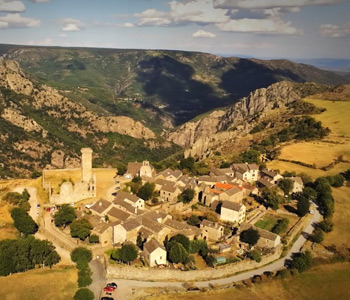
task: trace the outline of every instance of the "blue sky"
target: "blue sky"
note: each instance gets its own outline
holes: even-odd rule
[[[225,55],[244,55],[258,57],[313,58],[325,57],[330,58],[350,58],[350,0],[143,0],[0,0],[0,42],[29,45],[68,46],[121,48],[154,49],[169,49],[199,51]]]

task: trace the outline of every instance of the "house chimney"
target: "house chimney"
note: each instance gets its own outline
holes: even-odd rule
[[[100,200],[99,205],[100,206],[102,206],[102,202]]]

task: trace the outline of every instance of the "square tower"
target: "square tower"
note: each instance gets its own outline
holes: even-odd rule
[[[82,148],[81,151],[82,155],[81,162],[82,178],[82,182],[86,182],[88,183],[91,181],[92,177],[92,152],[93,152],[91,148]]]

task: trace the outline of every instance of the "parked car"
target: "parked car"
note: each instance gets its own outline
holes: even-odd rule
[[[106,292],[113,292],[115,289],[114,288],[110,286],[106,286],[106,288],[105,286],[103,290]]]
[[[114,298],[110,297],[102,297],[101,300],[114,300]]]
[[[111,287],[110,286],[114,288],[115,289],[117,289],[118,286],[117,285],[115,282],[110,282],[112,283],[108,283],[107,286],[107,287]]]

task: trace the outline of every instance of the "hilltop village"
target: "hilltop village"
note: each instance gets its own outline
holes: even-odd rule
[[[282,244],[281,237],[277,234],[253,225],[270,211],[263,202],[258,203],[262,191],[272,189],[277,190],[281,197],[290,197],[277,188],[278,181],[283,180],[283,176],[274,171],[266,169],[260,170],[257,164],[233,164],[227,169],[212,168],[208,176],[191,177],[179,170],[166,169],[158,173],[148,161],[138,162],[130,162],[124,175],[115,175],[114,180],[114,185],[110,196],[87,203],[83,199],[95,197],[98,184],[92,165],[92,150],[85,147],[82,151],[81,181],[74,183],[66,181],[61,184],[59,194],[54,194],[49,183],[45,182],[44,187],[50,190],[50,202],[59,207],[64,204],[76,205],[78,218],[86,218],[92,227],[91,234],[98,237],[99,246],[103,248],[117,248],[128,243],[139,245],[141,240],[143,252],[139,252],[150,267],[167,265],[167,252],[164,243],[175,236],[186,236],[190,241],[197,240],[204,240],[210,248],[215,250],[217,262],[233,255],[242,255],[252,249],[248,243],[240,241],[240,233],[252,228],[258,232],[258,239],[256,246],[264,253],[272,253]],[[297,193],[303,191],[303,183],[300,177],[288,177],[293,184],[288,194]]]

